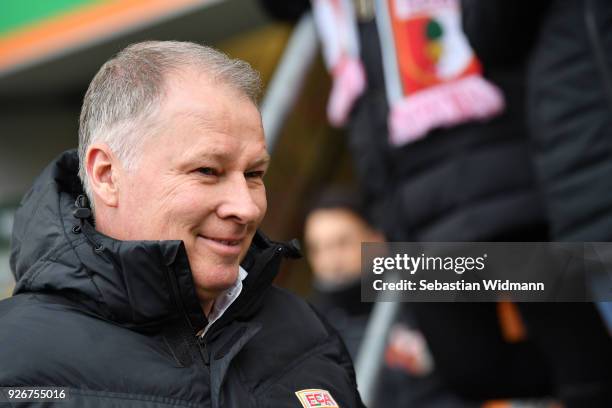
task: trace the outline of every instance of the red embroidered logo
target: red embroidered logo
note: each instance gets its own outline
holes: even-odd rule
[[[308,389],[294,392],[304,408],[322,407],[333,408],[339,408],[337,402],[333,399],[331,395],[327,390],[317,389]]]

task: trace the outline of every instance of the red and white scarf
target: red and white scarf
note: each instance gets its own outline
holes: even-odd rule
[[[375,0],[376,18],[382,53],[386,92],[390,108],[388,120],[389,140],[392,145],[400,146],[422,138],[435,128],[448,127],[475,120],[487,120],[504,110],[504,99],[501,90],[482,77],[482,68],[461,29],[461,14],[459,0]],[[313,0],[314,17],[323,47],[326,63],[333,77],[333,86],[328,106],[328,115],[332,124],[341,125],[345,123],[353,103],[365,89],[365,75],[359,56],[359,46],[354,9],[351,0]]]

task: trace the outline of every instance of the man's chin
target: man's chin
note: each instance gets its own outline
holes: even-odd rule
[[[215,297],[231,287],[234,286],[239,276],[239,263],[233,263],[230,265],[211,265],[193,268],[192,272],[194,283],[199,293],[203,293]]]

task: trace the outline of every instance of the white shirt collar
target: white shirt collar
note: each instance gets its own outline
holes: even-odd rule
[[[234,285],[223,292],[215,299],[212,309],[208,316],[208,324],[201,332],[200,337],[203,337],[214,322],[220,318],[223,314],[238,297],[243,289],[242,281],[248,276],[248,272],[239,265],[239,275]]]

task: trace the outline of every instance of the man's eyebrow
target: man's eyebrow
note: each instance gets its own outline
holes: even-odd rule
[[[265,165],[269,165],[271,159],[270,155],[266,153],[266,155],[258,159],[251,164],[250,167],[257,167]]]
[[[224,155],[221,153],[209,152],[205,152],[207,153],[197,153],[190,155],[185,156],[187,162],[198,162],[204,160],[208,160],[219,161],[223,159],[224,159]]]
[[[222,161],[227,160],[227,156],[223,153],[211,152],[205,152],[207,153],[196,154],[185,157],[188,162],[197,162],[203,160],[207,160]],[[249,168],[254,168],[262,166],[268,166],[271,160],[270,155],[266,153],[264,156],[262,156],[251,163],[249,163]]]

